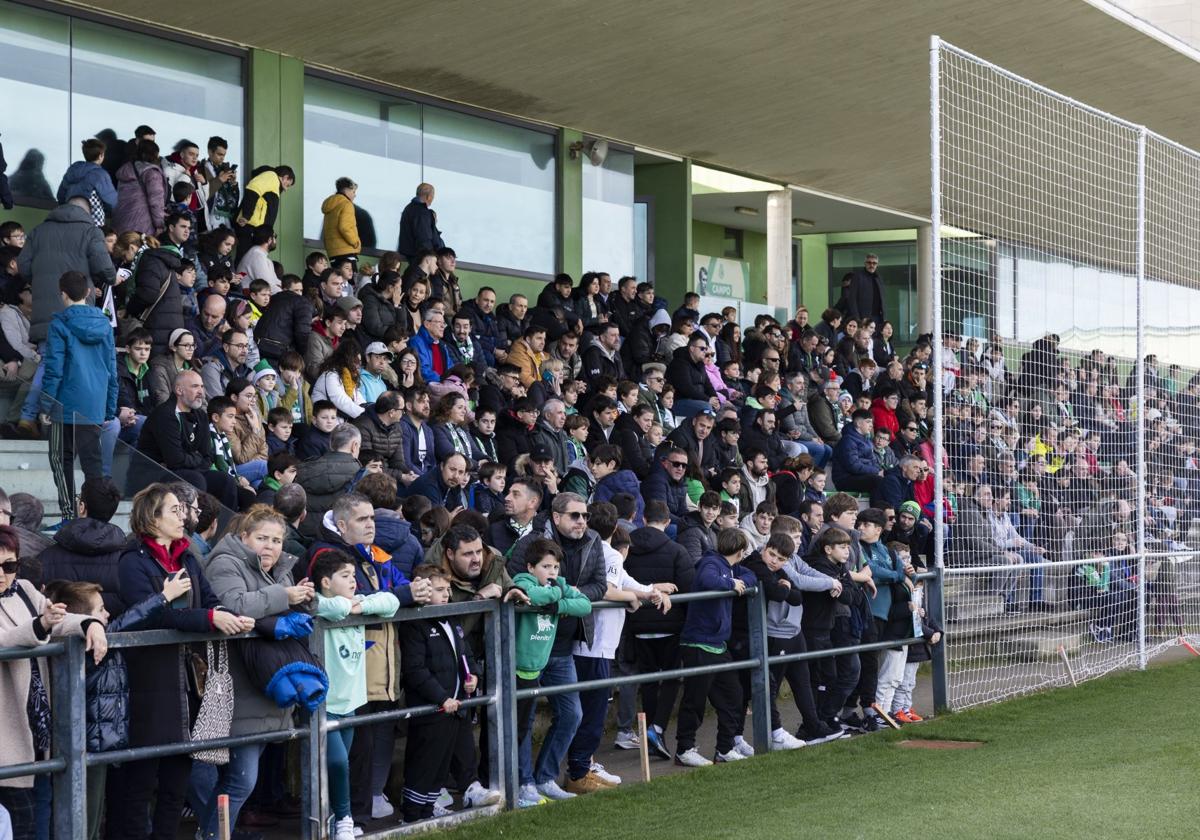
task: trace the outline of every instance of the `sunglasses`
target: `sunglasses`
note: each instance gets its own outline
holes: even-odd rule
[[[6,574],[14,574],[18,572],[19,566],[19,561],[14,560],[0,564],[0,569]]]
[[[590,512],[569,511],[564,515],[568,516],[577,521],[588,521],[590,517]]]
[[[688,465],[686,461],[676,461],[672,460],[667,462],[668,466],[675,468],[684,468]]]

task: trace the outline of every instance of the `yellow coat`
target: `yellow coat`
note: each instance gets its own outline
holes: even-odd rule
[[[522,383],[527,389],[540,378],[540,366],[547,357],[545,353],[536,353],[530,348],[526,339],[522,338],[512,343],[506,362],[517,366],[520,370],[519,378]]]
[[[279,177],[274,170],[268,169],[251,179],[245,186],[246,190],[257,194],[259,198],[255,205],[252,215],[246,220],[246,224],[252,227],[262,226],[266,221],[267,208],[266,195],[273,194],[278,198],[281,193]]]
[[[322,237],[325,249],[329,258],[358,254],[361,250],[361,242],[357,229],[353,203],[343,193],[335,193],[324,200],[321,207],[324,218]]]

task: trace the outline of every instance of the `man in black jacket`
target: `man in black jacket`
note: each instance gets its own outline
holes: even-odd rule
[[[165,402],[148,415],[138,438],[137,449],[142,457],[136,458],[129,471],[129,491],[135,492],[154,482],[174,480],[170,473],[199,489],[211,493],[229,510],[238,510],[238,484],[227,472],[214,469],[214,453],[208,418],[204,410],[205,400],[204,386],[199,373],[189,370],[177,374],[174,384],[175,400]]]
[[[632,532],[630,549],[625,565],[626,573],[643,584],[674,583],[680,593],[691,592],[695,573],[695,562],[685,548],[672,540],[665,533],[671,522],[671,514],[662,500],[647,500],[644,514],[646,526]],[[666,614],[653,610],[639,610],[626,617],[626,630],[634,639],[637,672],[641,674],[679,668],[679,635],[687,611],[676,607]],[[678,679],[643,685],[641,691],[642,706],[647,718],[647,747],[653,755],[669,760],[673,757],[661,738],[672,714],[680,684]]]
[[[118,562],[129,541],[123,530],[110,522],[121,501],[122,493],[110,477],[100,476],[86,479],[81,487],[77,508],[77,518],[68,521],[54,534],[53,543],[40,554],[43,581],[61,580],[82,581],[99,584],[102,588],[101,594],[105,607],[113,617],[119,616],[126,606],[118,596]]]
[[[290,349],[302,354],[307,346],[315,315],[312,303],[301,293],[302,281],[294,275],[286,275],[281,280],[282,290],[271,297],[270,303],[254,327],[254,336],[261,355],[277,368],[280,359]]]
[[[855,271],[851,276],[849,284],[844,290],[842,300],[836,308],[844,314],[846,320],[854,319],[860,322],[869,318],[874,320],[878,326],[882,325],[884,318],[884,311],[882,281],[877,271],[879,260],[875,254],[871,253],[866,256],[863,268]]]
[[[315,537],[321,528],[323,515],[332,508],[335,500],[349,492],[351,484],[359,474],[361,467],[358,459],[362,443],[361,431],[351,424],[341,424],[330,433],[330,450],[317,458],[302,462],[297,472],[295,482],[306,490],[307,515],[300,525],[300,532],[307,537]]]
[[[709,409],[715,411],[720,405],[712,384],[705,369],[703,360],[708,347],[707,339],[703,333],[692,333],[686,346],[675,350],[667,371],[667,380],[675,386],[675,414],[684,417],[690,417]]]
[[[593,379],[599,376],[609,376],[618,381],[626,378],[624,364],[618,351],[621,343],[621,334],[618,325],[612,322],[602,325],[596,341],[584,351],[582,359],[583,364],[582,369],[584,377]]]
[[[522,338],[530,323],[530,316],[527,296],[520,294],[512,294],[508,303],[500,305],[495,312],[500,339],[497,343],[498,347],[502,345],[506,350],[514,342]]]
[[[429,183],[420,183],[417,188],[415,196],[405,208],[401,217],[397,251],[410,262],[420,252],[444,248],[445,244],[436,225],[436,214],[431,208],[435,195],[435,188]]]
[[[651,314],[637,297],[637,279],[627,276],[620,279],[617,290],[609,295],[607,302],[610,321],[616,323],[624,340],[621,346],[621,353],[625,369],[631,371],[640,369],[643,364],[651,361],[654,349],[649,322]]]
[[[520,476],[511,483],[506,495],[503,513],[494,514],[485,537],[488,545],[507,557],[516,542],[540,526],[544,529],[544,519],[540,524],[537,520],[543,494],[542,484],[534,479]]]

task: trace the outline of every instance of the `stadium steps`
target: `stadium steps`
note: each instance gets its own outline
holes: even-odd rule
[[[0,440],[0,486],[10,495],[20,492],[30,493],[41,501],[45,509],[43,526],[57,524],[60,520],[57,492],[48,458],[48,443],[43,440]],[[130,500],[123,500],[111,522],[127,531],[129,513],[131,506]],[[81,486],[84,479],[82,472],[77,469],[75,473],[76,487]]]

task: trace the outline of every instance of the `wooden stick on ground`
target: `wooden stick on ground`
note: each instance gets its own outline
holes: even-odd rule
[[[639,741],[639,745],[643,782],[650,782],[650,776],[647,735],[647,724],[645,712],[638,712]]]
[[[1077,687],[1078,684],[1075,675],[1064,646],[1060,644],[1058,651],[1065,664],[1072,686]]]
[[[217,804],[219,823],[219,836],[220,840],[230,840],[231,834],[231,828],[229,818],[229,797],[225,793],[218,796]]]

